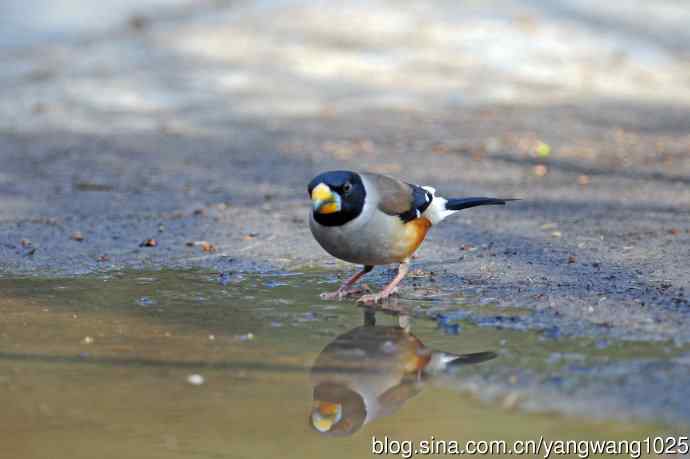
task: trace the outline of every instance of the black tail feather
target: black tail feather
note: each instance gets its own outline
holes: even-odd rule
[[[482,197],[469,197],[467,198],[460,198],[448,199],[448,200],[445,206],[447,210],[460,210],[477,206],[488,205],[504,205],[508,202],[517,200],[519,199],[506,199]]]
[[[481,352],[458,355],[458,358],[450,362],[448,366],[453,367],[464,365],[468,365],[481,363],[490,360],[494,359],[499,356],[497,353],[490,351]]]

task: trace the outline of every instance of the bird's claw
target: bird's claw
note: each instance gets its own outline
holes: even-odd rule
[[[371,291],[367,285],[363,285],[365,286],[355,288],[343,289],[339,289],[335,291],[331,292],[324,292],[319,295],[322,300],[341,300],[346,297],[357,294]]]
[[[370,294],[364,295],[357,300],[357,303],[368,304],[374,304],[381,303],[392,295],[396,294],[399,289],[396,288],[389,292],[383,291],[374,294]]]

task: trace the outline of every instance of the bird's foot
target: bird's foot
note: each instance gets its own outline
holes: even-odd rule
[[[374,294],[368,294],[364,295],[357,300],[357,303],[370,304],[374,304],[381,303],[392,295],[396,294],[398,290],[397,287],[389,291],[385,290]]]
[[[359,287],[341,289],[331,292],[324,292],[319,295],[322,300],[341,300],[349,296],[371,291],[367,285],[363,285],[365,286]]]

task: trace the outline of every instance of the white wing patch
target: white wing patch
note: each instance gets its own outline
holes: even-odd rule
[[[434,198],[431,203],[423,213],[422,216],[426,218],[434,225],[441,222],[447,217],[458,211],[447,210],[446,207],[447,200],[440,196],[436,196],[436,190],[430,186],[423,186],[421,187],[431,193]]]

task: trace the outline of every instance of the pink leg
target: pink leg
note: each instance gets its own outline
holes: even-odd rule
[[[349,295],[359,293],[364,290],[360,288],[352,288],[353,285],[362,277],[373,269],[373,266],[364,266],[362,270],[358,272],[341,285],[335,292],[325,292],[320,295],[321,299],[327,300],[340,299]]]
[[[367,294],[358,299],[357,303],[374,304],[380,302],[387,298],[397,291],[397,286],[405,276],[409,269],[409,260],[401,262],[398,268],[398,272],[394,279],[380,292],[375,294]]]

